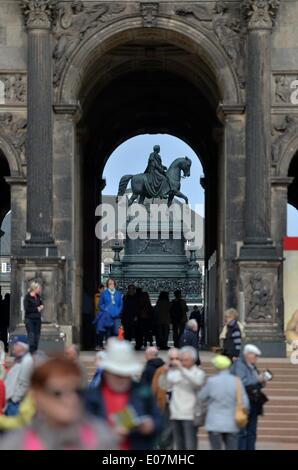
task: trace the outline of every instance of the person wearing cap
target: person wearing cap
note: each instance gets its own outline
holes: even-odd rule
[[[252,344],[246,344],[243,350],[242,356],[234,362],[231,368],[231,372],[236,376],[240,377],[248,395],[250,404],[250,408],[247,426],[240,430],[238,446],[239,450],[255,450],[257,431],[258,416],[263,413],[263,406],[267,399],[261,389],[265,386],[264,374],[260,374],[256,366],[257,358],[262,355],[259,348]]]
[[[9,369],[5,378],[6,399],[5,416],[15,416],[18,412],[19,406],[26,394],[29,388],[31,375],[33,368],[33,360],[29,350],[27,339],[28,338],[19,336],[20,337],[14,337],[11,342],[11,347],[12,353],[15,359],[13,366]]]
[[[212,362],[213,366],[217,369],[218,373],[208,379],[206,384],[199,393],[198,397],[202,402],[207,401],[207,412],[205,424],[205,428],[208,433],[210,445],[213,450],[221,450],[224,444],[225,450],[238,450],[238,437],[239,429],[235,421],[235,413],[237,401],[237,380],[241,390],[241,400],[243,408],[249,410],[249,401],[243,385],[240,380],[231,374],[229,369],[231,365],[231,361],[228,357],[221,355],[217,355]]]
[[[139,362],[131,344],[127,340],[120,341],[116,338],[110,338],[107,345],[106,354],[101,362],[101,367],[103,371],[101,380],[99,386],[86,391],[85,399],[86,407],[89,412],[97,417],[106,419],[116,432],[121,438],[121,450],[144,450],[153,449],[159,434],[161,426],[161,417],[149,386],[135,381],[134,378],[140,375],[142,370],[142,366]]]

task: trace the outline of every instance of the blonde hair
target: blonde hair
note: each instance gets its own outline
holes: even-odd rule
[[[29,286],[28,291],[29,293],[34,291],[36,289],[41,287],[41,286],[38,282],[34,281],[32,281]]]
[[[233,308],[230,308],[225,311],[224,316],[225,318],[231,316],[235,318],[233,319],[237,319],[238,318],[238,314],[237,310]]]

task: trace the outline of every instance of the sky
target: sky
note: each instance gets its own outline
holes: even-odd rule
[[[192,160],[191,177],[182,180],[181,187],[181,191],[188,196],[190,205],[193,210],[197,204],[196,210],[200,215],[204,216],[204,191],[200,184],[200,178],[203,174],[202,166],[198,157],[188,144],[176,137],[165,134],[159,134],[151,135],[147,134],[134,137],[121,144],[111,155],[105,167],[103,175],[107,183],[103,193],[107,195],[113,195],[117,194],[119,181],[122,176],[126,174],[135,174],[144,172],[147,165],[148,158],[155,144],[159,144],[161,148],[160,154],[164,165],[169,166],[176,157],[187,156]],[[287,236],[298,236],[298,211],[293,207],[288,205],[288,221]]]

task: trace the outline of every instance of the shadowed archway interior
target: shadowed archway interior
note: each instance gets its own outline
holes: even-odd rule
[[[80,99],[83,111],[78,130],[78,134],[81,144],[82,194],[83,228],[82,232],[83,244],[82,260],[83,264],[83,290],[85,295],[92,298],[100,279],[100,245],[94,234],[94,228],[97,221],[95,217],[95,208],[101,201],[101,190],[100,183],[104,167],[113,150],[126,140],[135,135],[165,133],[173,135],[187,142],[200,158],[204,173],[206,223],[205,230],[205,256],[207,261],[217,248],[218,232],[218,132],[221,127],[216,111],[220,97],[213,80],[213,76],[206,65],[197,58],[194,65],[194,57],[186,52],[168,44],[137,44],[132,43],[121,47],[121,51],[115,50],[102,60],[106,67],[105,73],[101,75],[101,67],[98,63],[98,75],[94,72],[89,83],[82,87],[82,95]],[[83,347],[88,347],[88,333],[83,326]],[[120,66],[116,58],[120,56],[126,59]],[[129,168],[128,172],[133,174],[134,168]],[[150,149],[143,149],[149,156]]]

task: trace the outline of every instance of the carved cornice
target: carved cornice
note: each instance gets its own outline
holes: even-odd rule
[[[29,29],[50,29],[53,23],[55,16],[56,10],[57,0],[20,0],[21,9],[22,9],[25,20],[26,27]]]
[[[249,30],[263,29],[267,29],[271,30],[275,23],[280,3],[280,0],[243,0],[242,6]]]

